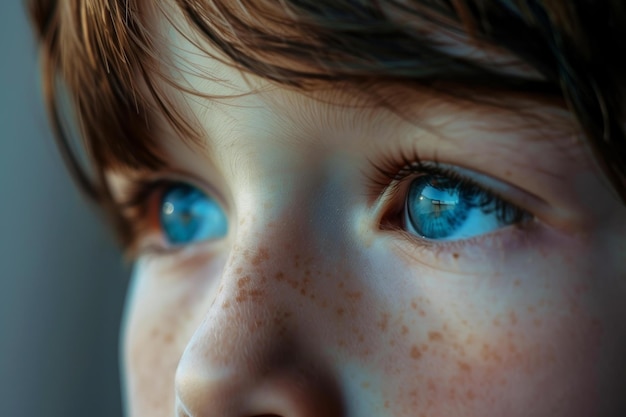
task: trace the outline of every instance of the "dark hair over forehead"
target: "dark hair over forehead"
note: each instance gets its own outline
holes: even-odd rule
[[[151,133],[150,119],[163,114],[183,136],[193,136],[194,129],[162,90],[168,75],[162,69],[162,39],[151,20],[177,7],[192,27],[241,69],[290,88],[306,90],[331,82],[347,86],[375,82],[403,83],[417,88],[449,84],[535,92],[562,98],[579,123],[592,154],[621,197],[626,203],[626,140],[623,127],[625,99],[626,5],[620,0],[179,0],[164,3],[140,0],[28,0],[29,8],[41,43],[44,91],[60,147],[75,177],[87,194],[106,208],[125,240],[123,219],[116,215],[104,176],[106,167],[157,168],[164,163]],[[448,37],[463,39],[484,50],[508,54],[532,70],[538,77],[502,70],[497,62],[452,54],[442,44],[442,32]],[[59,103],[60,87],[69,94],[94,175],[82,169],[68,140]]]

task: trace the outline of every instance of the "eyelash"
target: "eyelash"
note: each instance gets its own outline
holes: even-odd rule
[[[412,153],[401,152],[397,154],[390,154],[383,157],[380,163],[369,161],[375,170],[375,174],[370,177],[372,195],[379,199],[383,198],[388,201],[396,202],[395,207],[392,211],[392,215],[399,216],[404,208],[406,196],[401,197],[397,194],[404,190],[404,185],[421,176],[425,175],[440,176],[456,184],[455,189],[462,190],[476,201],[475,207],[487,213],[493,212],[499,221],[519,224],[523,224],[533,217],[529,212],[510,202],[496,191],[450,168],[443,166],[436,160],[429,162],[423,162],[417,152],[413,149]],[[397,226],[384,225],[382,226],[391,229],[397,229]],[[397,218],[393,221],[398,224]]]
[[[152,210],[153,204],[158,204],[166,190],[172,186],[178,184],[180,181],[164,178],[158,178],[154,179],[138,179],[131,182],[125,191],[125,195],[122,200],[118,205],[118,209],[125,221],[130,231],[130,236],[129,243],[125,249],[125,257],[132,260],[136,259],[139,255],[156,255],[168,253],[181,249],[177,247],[168,248],[161,244],[146,245],[145,247],[139,247],[141,237],[146,235],[151,231],[158,227],[160,220],[157,213]]]
[[[390,215],[385,216],[385,219],[394,218],[385,222],[381,222],[381,227],[388,229],[398,229],[399,218],[404,208],[405,196],[399,196],[410,182],[421,175],[430,175],[443,177],[457,184],[455,188],[463,190],[477,200],[476,207],[486,212],[493,211],[499,220],[520,224],[533,217],[529,212],[508,201],[497,192],[447,167],[439,165],[439,161],[423,162],[415,150],[411,153],[402,152],[385,155],[378,161],[369,161],[374,170],[374,175],[369,175],[369,187],[371,196],[391,202]],[[163,194],[168,188],[182,181],[165,178],[155,179],[138,179],[132,182],[126,191],[124,199],[117,205],[130,230],[130,242],[125,250],[127,258],[134,259],[140,254],[161,254],[175,252],[182,247],[166,247],[161,243],[138,248],[140,238],[159,227],[160,220],[152,207],[159,202]]]

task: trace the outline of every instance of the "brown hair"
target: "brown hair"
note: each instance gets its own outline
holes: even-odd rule
[[[237,67],[291,88],[306,90],[327,82],[354,85],[379,81],[425,87],[448,81],[472,88],[485,87],[517,91],[529,91],[562,98],[578,121],[593,155],[622,200],[626,203],[626,140],[622,123],[626,97],[624,89],[625,67],[626,5],[619,0],[251,0],[171,0],[194,28],[231,60]],[[162,3],[139,0],[28,0],[29,8],[42,48],[44,92],[59,146],[73,175],[90,198],[104,206],[125,244],[131,243],[130,229],[116,208],[104,177],[105,169],[112,166],[158,168],[164,162],[150,134],[149,119],[162,113],[186,137],[194,136],[193,128],[177,110],[161,87],[167,75],[159,69],[163,62],[160,37],[149,21],[158,13],[167,14]],[[522,62],[538,76],[503,71],[494,62],[446,53],[438,33],[466,40],[485,50],[499,51]],[[64,91],[68,94],[89,159],[89,170],[82,166],[70,141],[60,97]]]

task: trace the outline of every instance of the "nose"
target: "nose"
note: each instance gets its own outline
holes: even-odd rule
[[[290,417],[338,417],[344,415],[338,381],[334,378],[331,365],[319,348],[304,328],[308,320],[298,308],[284,283],[300,279],[298,269],[294,268],[289,272],[279,267],[281,253],[273,254],[261,248],[241,248],[231,250],[230,259],[221,276],[221,288],[187,346],[180,360],[176,375],[176,407],[178,417],[244,417],[267,416]]]

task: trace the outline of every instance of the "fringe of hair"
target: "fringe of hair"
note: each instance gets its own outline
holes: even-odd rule
[[[112,167],[159,169],[165,162],[153,138],[150,120],[163,115],[183,137],[194,137],[199,133],[164,90],[164,85],[177,85],[169,76],[167,58],[163,56],[164,42],[154,24],[159,16],[169,18],[172,7],[177,7],[189,25],[226,56],[232,66],[290,88],[306,91],[328,83],[357,86],[377,81],[425,87],[447,82],[473,87],[496,87],[516,91],[536,91],[563,97],[585,133],[589,150],[620,197],[626,204],[626,139],[623,126],[626,70],[621,59],[626,51],[626,5],[619,0],[590,1],[508,0],[257,0],[172,0],[172,4],[142,0],[28,0],[29,11],[41,45],[44,95],[59,147],[74,177],[89,198],[104,207],[123,244],[128,244],[132,234],[116,209],[103,172]],[[442,52],[440,33],[467,40],[483,50],[501,51],[518,59],[542,76],[540,81],[502,73],[492,64]],[[67,115],[58,100],[62,90],[68,93],[89,160],[82,164],[72,145],[66,126]]]

